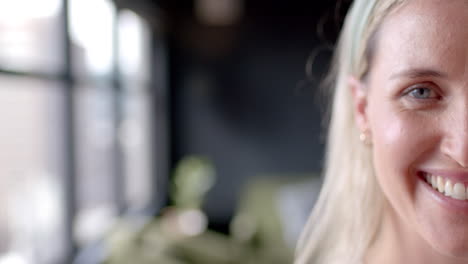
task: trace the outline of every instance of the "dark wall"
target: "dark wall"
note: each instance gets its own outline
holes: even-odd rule
[[[209,158],[214,162],[217,173],[217,183],[208,196],[205,208],[212,222],[219,227],[227,223],[235,207],[240,191],[252,178],[268,176],[282,178],[300,175],[317,175],[322,167],[324,143],[322,119],[325,104],[318,93],[318,81],[309,82],[305,70],[309,55],[318,49],[328,46],[335,40],[340,24],[334,18],[336,3],[322,4],[302,1],[297,4],[283,5],[273,4],[262,10],[259,4],[246,7],[246,16],[240,24],[227,27],[206,26],[199,24],[192,18],[183,19],[179,16],[171,24],[169,35],[169,60],[171,107],[172,166],[187,155],[201,155]],[[323,51],[314,61],[314,76],[319,76],[327,70],[330,52]],[[325,21],[320,30],[317,26],[321,21]]]

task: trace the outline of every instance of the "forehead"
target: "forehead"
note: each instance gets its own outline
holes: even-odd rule
[[[468,1],[464,0],[410,0],[398,7],[387,16],[380,28],[373,68],[385,67],[395,71],[401,70],[412,67],[428,67],[441,69],[453,76],[467,73],[468,57]]]

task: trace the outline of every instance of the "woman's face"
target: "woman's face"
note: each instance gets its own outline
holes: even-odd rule
[[[368,78],[362,85],[365,95],[362,99],[355,95],[359,128],[367,131],[371,139],[374,164],[379,184],[399,222],[409,232],[401,235],[428,245],[442,255],[468,258],[468,202],[467,198],[468,174],[468,0],[412,0],[399,7],[387,16],[380,28],[373,59]],[[440,191],[433,188],[426,180],[426,176],[439,178]]]

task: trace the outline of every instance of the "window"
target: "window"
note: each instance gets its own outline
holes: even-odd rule
[[[57,263],[60,259],[64,250],[63,222],[64,214],[62,179],[63,171],[63,147],[62,140],[63,134],[58,122],[63,119],[63,95],[59,82],[25,77],[19,77],[0,75],[0,123],[2,124],[0,132],[0,176],[0,194],[0,263]],[[9,259],[17,259],[17,262],[10,262]]]
[[[60,31],[60,18],[61,0],[45,0],[41,1],[25,0],[17,0],[13,1],[5,0],[0,0],[0,62],[2,69],[33,72],[51,73],[57,73],[64,67],[63,62],[62,47]]]
[[[133,12],[128,10],[123,10],[119,15],[118,30],[119,42],[118,59],[120,67],[120,74],[122,85],[122,98],[123,102],[122,117],[122,122],[119,133],[119,139],[124,150],[125,187],[126,201],[129,210],[136,211],[145,209],[152,201],[152,187],[154,182],[151,176],[151,159],[150,134],[152,123],[151,117],[150,64],[150,29],[143,19]]]
[[[84,247],[102,236],[119,216],[129,211],[136,212],[150,206],[155,191],[154,186],[152,115],[153,104],[150,73],[151,65],[150,27],[140,16],[128,10],[118,10],[111,0],[0,0],[0,121],[1,125],[0,134],[0,206],[0,264],[43,264],[70,263],[74,247]],[[70,18],[65,24],[64,17]]]

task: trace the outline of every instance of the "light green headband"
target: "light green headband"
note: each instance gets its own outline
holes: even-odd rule
[[[357,58],[359,54],[363,52],[362,48],[362,40],[364,37],[364,33],[365,27],[369,24],[370,16],[375,7],[378,0],[356,0],[353,4],[350,14],[350,24],[351,28],[350,31],[351,35],[349,36],[351,41],[351,58],[350,62],[351,70],[354,72],[358,70],[358,63]]]
[[[356,0],[353,4],[352,9],[349,15],[349,24],[351,28],[348,31],[350,35],[348,40],[351,44],[350,65],[350,69],[356,74],[363,74],[368,70],[365,68],[361,69],[358,67],[368,67],[368,65],[360,64],[363,62],[357,60],[364,55],[366,45],[371,34],[386,15],[389,12],[395,7],[406,0]],[[356,77],[362,77],[361,75]]]

